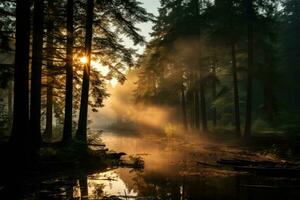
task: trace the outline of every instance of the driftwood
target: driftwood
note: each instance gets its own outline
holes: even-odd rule
[[[235,166],[232,168],[238,171],[242,171],[253,172],[259,174],[273,176],[289,176],[287,177],[296,176],[300,176],[300,169],[298,168],[277,167],[261,167],[243,166]]]
[[[107,153],[106,156],[107,158],[120,160],[122,156],[128,155],[127,154],[123,152],[118,152],[120,153]]]
[[[281,185],[281,186],[264,185],[240,185],[240,187],[248,188],[259,189],[272,189],[276,190],[281,189],[299,189],[300,187],[300,185],[290,186]]]
[[[300,176],[300,165],[296,163],[288,162],[265,161],[258,161],[248,160],[234,159],[230,160],[222,159],[216,162],[218,163],[218,164],[231,166],[234,170],[255,173],[264,175],[277,177],[280,176],[289,176],[287,177],[296,176]]]
[[[206,167],[220,167],[220,165],[208,163],[198,161],[197,164],[198,165]]]
[[[269,167],[273,166],[273,167],[277,166],[292,167],[297,167],[300,165],[296,163],[287,162],[283,162],[269,161],[255,161],[251,160],[233,159],[222,159],[216,162],[219,164],[225,165],[240,166],[269,166]]]
[[[89,143],[88,146],[102,147],[105,147],[107,145],[103,144],[95,144]]]

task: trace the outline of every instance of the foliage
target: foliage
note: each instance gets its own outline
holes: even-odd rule
[[[249,18],[244,0],[229,0],[201,1],[193,0],[185,1],[175,0],[173,1],[161,1],[161,7],[152,34],[153,38],[147,46],[137,65],[140,73],[135,94],[136,100],[151,104],[164,104],[171,105],[179,110],[185,108],[188,115],[189,125],[192,129],[199,118],[208,117],[208,121],[218,121],[220,126],[226,126],[234,123],[234,106],[233,97],[235,92],[232,80],[233,75],[232,62],[232,46],[235,47],[237,86],[239,94],[238,104],[240,108],[241,122],[245,119],[244,115],[246,88],[247,72],[247,25]],[[280,123],[277,117],[282,105],[282,101],[289,97],[281,97],[279,93],[290,91],[290,94],[296,94],[295,80],[290,80],[293,85],[287,86],[289,80],[288,76],[283,77],[279,74],[284,70],[283,74],[292,73],[291,67],[296,68],[297,61],[293,61],[294,65],[289,65],[284,68],[280,66],[285,59],[281,59],[281,55],[291,52],[296,53],[298,49],[297,43],[298,37],[292,36],[288,37],[283,33],[288,33],[287,28],[293,29],[290,34],[294,34],[297,29],[298,3],[292,0],[284,1],[284,9],[280,11],[279,0],[256,0],[253,2],[254,50],[253,87],[254,96],[252,100],[254,117],[254,127],[261,126],[261,120],[266,122],[266,128],[272,129]],[[287,50],[287,38],[293,40],[294,50]],[[284,38],[286,42],[283,46],[280,38]],[[294,54],[289,54],[291,59],[295,58]],[[280,21],[285,21],[285,26]],[[187,104],[182,108],[182,104]],[[284,46],[285,50],[281,50]]]

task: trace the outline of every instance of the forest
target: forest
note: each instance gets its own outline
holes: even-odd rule
[[[0,199],[105,199],[109,200],[146,199],[178,200],[219,199],[259,200],[276,199],[300,199],[300,86],[298,82],[300,71],[300,0],[0,0]]]

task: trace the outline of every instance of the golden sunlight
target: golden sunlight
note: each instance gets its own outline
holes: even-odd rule
[[[105,66],[104,66],[100,63],[95,61],[91,61],[91,66],[97,70],[97,71],[101,73],[101,75],[106,76],[107,76],[110,70],[109,67]]]
[[[100,63],[92,60],[91,62],[91,66],[101,74],[101,75],[106,76],[109,74],[110,70],[108,66],[104,66]],[[116,78],[113,78],[107,82],[110,83],[113,88],[116,87],[117,83],[118,85],[118,80]]]
[[[113,88],[115,88],[119,81],[115,78],[114,77],[111,81],[110,79],[110,83]]]
[[[84,56],[80,58],[80,62],[83,64],[87,64],[88,60],[89,59],[85,56]]]

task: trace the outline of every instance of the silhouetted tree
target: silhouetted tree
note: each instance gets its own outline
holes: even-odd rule
[[[280,45],[281,49],[281,54],[280,54],[282,66],[280,72],[284,76],[281,82],[282,86],[280,93],[283,94],[281,98],[289,110],[294,110],[296,107],[298,111],[300,107],[299,101],[300,97],[300,89],[299,84],[295,84],[298,80],[300,72],[300,67],[299,65],[300,61],[300,57],[298,56],[300,52],[300,41],[299,37],[300,25],[300,2],[296,0],[283,0],[283,8],[281,22],[282,31],[281,32],[281,41]]]
[[[53,125],[53,86],[54,78],[51,74],[53,73],[53,60],[55,51],[54,46],[54,6],[53,1],[48,0],[48,7],[47,11],[48,13],[46,26],[47,32],[47,61],[47,94],[46,99],[47,97],[46,108],[46,122],[45,135],[48,140],[52,137]]]
[[[241,136],[240,104],[238,81],[237,56],[237,46],[240,41],[243,34],[243,23],[241,19],[241,11],[242,1],[238,0],[216,0],[214,6],[209,10],[210,14],[209,16],[212,24],[210,28],[210,31],[207,36],[218,42],[214,41],[219,46],[225,46],[230,49],[230,53],[233,89],[234,114],[235,126],[235,131],[236,135]]]
[[[29,132],[29,66],[29,55],[30,33],[30,0],[16,0],[16,46],[15,59],[14,82],[14,92],[13,115],[13,123],[11,136],[10,141],[13,146],[20,157],[20,163],[28,158],[31,147],[32,149],[31,142],[32,138]]]
[[[132,40],[136,44],[144,42],[144,38],[138,33],[138,29],[134,25],[138,22],[147,22],[151,16],[147,13],[145,9],[141,7],[139,1],[97,1],[95,3],[88,1],[87,9],[94,9],[95,16],[86,10],[86,17],[85,56],[87,56],[88,63],[86,64],[83,76],[80,110],[78,124],[78,128],[76,133],[76,137],[86,140],[87,122],[87,117],[89,98],[90,62],[94,56],[98,56],[99,62],[104,65],[109,67],[111,71],[108,75],[107,78],[116,76],[120,82],[124,81],[124,75],[118,70],[125,65],[131,66],[133,65],[133,61],[132,57],[134,53],[132,49],[124,47],[121,43],[120,36],[124,36]],[[92,91],[92,95],[98,93],[100,98],[99,101],[95,101],[95,105],[102,105],[102,100],[106,95],[101,88],[97,90]],[[116,31],[111,31],[112,27],[116,27]],[[95,27],[93,31],[93,20],[94,21],[99,23],[94,23]],[[102,85],[101,81],[93,82]],[[92,39],[94,49],[92,53],[92,41]],[[114,23],[106,23],[111,21]]]
[[[30,111],[30,130],[33,135],[34,139],[34,144],[37,148],[37,146],[41,145],[42,141],[41,134],[41,76],[43,57],[43,31],[44,31],[43,27],[44,23],[43,24],[44,14],[44,4],[43,0],[35,0],[34,3],[33,21],[32,56],[31,82]]]
[[[73,20],[74,20],[73,14],[74,4],[73,0],[68,0],[67,3],[66,7],[67,13],[67,50],[66,55],[67,53],[66,74],[66,84],[65,105],[65,111],[64,124],[63,137],[63,141],[67,141],[71,139],[72,137],[72,117],[73,111],[72,113],[73,101],[73,56],[74,34]]]
[[[84,67],[83,76],[82,88],[81,97],[80,110],[78,123],[78,127],[76,135],[80,140],[87,142],[87,120],[89,92],[90,78],[91,57],[92,49],[93,26],[94,10],[94,0],[87,0],[86,15],[86,22],[85,27],[86,25],[85,32],[86,30],[85,41],[85,55],[87,59],[87,62]]]

